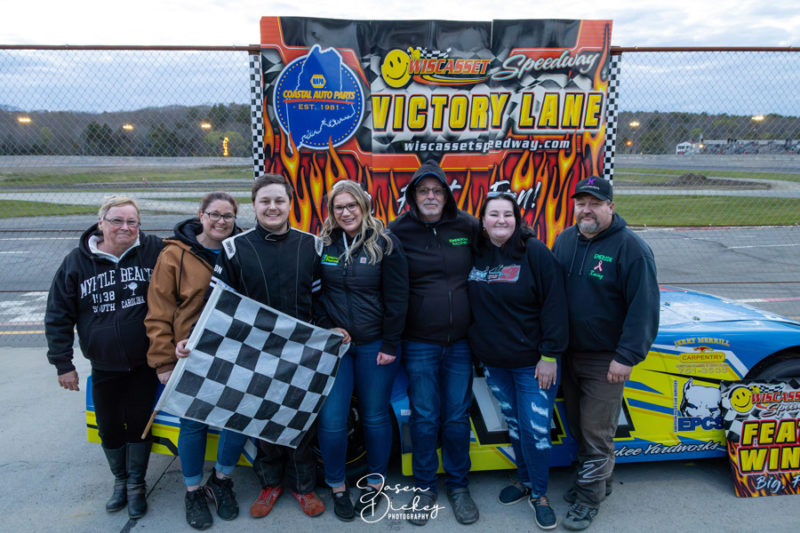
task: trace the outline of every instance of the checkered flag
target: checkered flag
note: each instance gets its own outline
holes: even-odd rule
[[[187,345],[191,352],[189,357],[180,359],[156,407],[177,416],[194,420],[216,427],[228,429],[284,446],[296,447],[311,426],[333,384],[340,360],[348,348],[341,334],[305,323],[217,284],[196,325]]]
[[[450,53],[452,49],[448,48],[445,50],[428,49],[426,48],[416,47],[420,54],[420,59],[444,59],[448,58]]]

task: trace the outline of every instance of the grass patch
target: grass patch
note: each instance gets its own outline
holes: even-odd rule
[[[199,196],[195,198],[189,197],[178,197],[174,198],[166,197],[152,198],[148,198],[148,200],[161,201],[184,202],[189,203],[199,204],[202,198],[203,197]],[[251,199],[250,195],[242,196],[237,196],[234,192],[226,191],[230,194],[241,204],[247,204],[251,203]]]
[[[76,205],[14,200],[0,200],[0,218],[44,216],[85,215],[89,214],[96,215],[99,206]]]
[[[217,181],[222,180],[246,180],[251,182],[253,178],[253,172],[251,167],[210,167],[206,168],[176,169],[124,169],[116,170],[112,168],[94,169],[69,168],[56,171],[35,169],[28,171],[17,170],[0,172],[0,184],[4,187],[56,186],[90,184],[99,183],[105,184],[122,183],[153,183],[173,181],[179,182],[184,181],[189,182],[201,180]]]
[[[761,172],[724,170],[692,169],[666,169],[644,168],[622,168],[616,167],[614,174],[614,181],[629,184],[643,183],[650,184],[663,184],[672,179],[688,173],[703,175],[707,177],[719,177],[740,179],[744,181],[756,179],[764,179],[784,181],[800,182],[800,174],[792,173]]]
[[[725,226],[748,225],[793,225],[800,222],[800,199],[721,196],[653,195],[627,195],[621,194],[615,196],[615,208],[630,225],[641,226]]]

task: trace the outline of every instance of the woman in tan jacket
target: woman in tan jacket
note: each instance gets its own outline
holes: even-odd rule
[[[238,231],[234,223],[239,205],[229,193],[213,192],[203,196],[197,218],[187,219],[175,226],[173,237],[165,239],[165,245],[153,272],[148,293],[149,310],[145,322],[149,339],[148,364],[156,370],[159,381],[166,384],[177,362],[174,345],[181,340],[188,338],[193,325],[199,317],[204,305],[213,269],[224,240]],[[208,425],[193,420],[181,419],[181,428],[178,443],[178,452],[187,489],[185,499],[187,524],[197,529],[205,529],[212,524],[212,517],[207,504],[206,497],[214,503],[221,519],[231,520],[238,515],[238,506],[232,489],[233,483],[229,477],[239,459],[238,453],[226,453],[228,449],[239,450],[247,436],[221,429],[217,452],[217,463],[205,485],[201,487]]]

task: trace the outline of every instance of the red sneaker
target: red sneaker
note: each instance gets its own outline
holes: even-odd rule
[[[292,494],[295,499],[301,506],[304,512],[307,516],[314,517],[321,515],[325,510],[324,504],[313,491],[303,495],[293,491]]]
[[[282,486],[272,487],[263,488],[260,494],[250,507],[250,513],[253,518],[261,518],[267,516],[273,508],[275,503],[282,493]]]

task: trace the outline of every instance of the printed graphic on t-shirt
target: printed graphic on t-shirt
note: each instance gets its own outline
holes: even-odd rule
[[[495,267],[488,267],[482,271],[475,266],[470,273],[468,280],[473,281],[493,283],[494,282],[515,283],[519,280],[520,265],[510,265],[506,266],[500,265]]]

